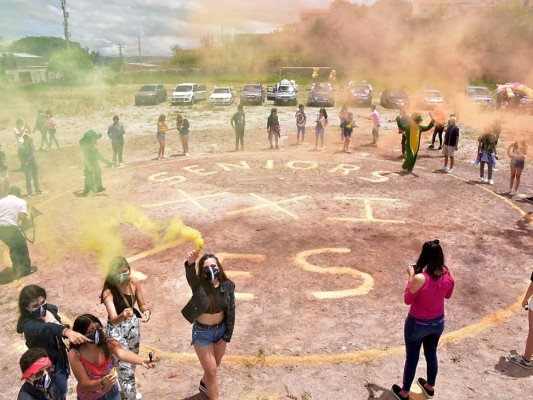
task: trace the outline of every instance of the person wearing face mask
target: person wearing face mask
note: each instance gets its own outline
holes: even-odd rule
[[[47,302],[46,292],[43,288],[36,285],[27,285],[21,291],[19,297],[19,307],[20,315],[17,325],[17,333],[24,334],[26,345],[29,349],[36,348],[44,348],[54,367],[55,373],[55,381],[63,397],[66,398],[67,390],[67,380],[70,372],[66,350],[63,338],[67,338],[72,344],[79,344],[89,341],[84,336],[74,331],[67,325],[62,323],[58,313],[58,307]]]
[[[107,337],[104,332],[102,325],[98,318],[90,314],[83,314],[76,319],[73,326],[73,330],[83,335],[89,340],[85,343],[70,346],[68,355],[74,375],[78,383],[76,389],[78,400],[121,400],[120,388],[115,370],[116,360],[130,364],[141,365],[147,368],[153,368],[157,365],[151,361],[151,357],[144,359],[134,352],[123,349],[117,341]]]
[[[216,256],[212,254],[204,254],[198,262],[196,271],[195,264],[200,252],[195,250],[189,253],[185,265],[186,279],[192,291],[192,297],[185,307],[181,311],[184,317],[192,324],[192,344],[203,369],[204,373],[199,386],[199,390],[209,396],[210,400],[215,400],[219,399],[217,375],[217,369],[220,364],[227,345],[231,340],[234,328],[235,318],[235,283],[228,279],[221,264]]]
[[[106,278],[101,295],[101,302],[105,305],[108,315],[106,330],[107,336],[118,341],[124,350],[130,350],[138,354],[140,342],[140,326],[139,321],[148,322],[151,316],[151,312],[146,303],[139,281],[131,277],[130,265],[124,257],[118,256],[112,260]],[[125,400],[142,399],[141,393],[136,391],[135,374],[135,365],[117,359],[117,368],[121,389]],[[136,303],[139,309],[135,308]]]
[[[19,362],[22,373],[21,381],[25,381],[20,390],[18,395],[17,400],[61,400],[62,396],[55,382],[52,362],[49,357],[45,349],[41,348],[34,348],[26,351],[21,357]]]

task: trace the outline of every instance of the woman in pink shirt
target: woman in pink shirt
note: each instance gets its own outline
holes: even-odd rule
[[[392,391],[398,400],[409,399],[410,388],[414,379],[419,358],[421,345],[423,345],[427,366],[427,380],[419,377],[417,381],[427,398],[432,398],[434,394],[434,387],[438,370],[437,347],[445,326],[444,307],[444,300],[451,297],[454,287],[454,278],[452,273],[444,264],[444,255],[438,239],[424,243],[422,251],[416,264],[408,266],[407,270],[409,277],[404,294],[405,303],[411,306],[408,316],[405,322],[404,333],[406,352],[406,359],[404,370],[402,387],[393,384]]]

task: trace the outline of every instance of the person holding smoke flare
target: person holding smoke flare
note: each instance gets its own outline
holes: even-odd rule
[[[409,278],[404,293],[404,300],[406,304],[411,306],[404,327],[404,333],[406,353],[402,387],[396,385],[392,385],[392,392],[398,400],[408,399],[412,382],[415,375],[420,353],[420,349],[423,344],[427,367],[427,379],[418,378],[417,383],[428,398],[432,398],[438,370],[437,347],[445,326],[444,301],[452,296],[455,282],[454,277],[450,270],[445,266],[443,251],[438,239],[424,243],[421,253],[416,264],[409,265],[407,271]]]
[[[54,367],[45,349],[41,348],[33,348],[26,351],[21,357],[19,362],[22,373],[21,381],[25,381],[20,390],[18,395],[17,400],[61,400],[62,396],[55,382],[54,371]]]
[[[44,348],[54,367],[55,381],[64,399],[68,391],[67,384],[67,380],[70,373],[65,344],[62,339],[67,338],[71,344],[81,344],[89,341],[87,338],[81,334],[74,331],[66,324],[62,324],[58,312],[57,306],[47,303],[47,297],[45,289],[36,285],[27,285],[21,291],[19,297],[19,308],[20,314],[17,325],[17,333],[23,333],[28,348]]]
[[[89,340],[82,344],[71,344],[68,354],[73,373],[78,383],[76,388],[78,400],[121,400],[118,378],[115,372],[115,358],[129,364],[141,365],[147,368],[154,368],[155,364],[150,358],[144,359],[134,352],[122,348],[117,341],[109,338],[104,334],[102,324],[98,318],[90,314],[83,314],[76,319],[73,326],[73,330],[85,336]]]
[[[151,316],[151,311],[146,304],[141,287],[140,282],[131,277],[131,269],[125,257],[119,256],[112,259],[101,294],[101,302],[105,305],[108,315],[108,322],[106,328],[106,335],[110,338],[118,341],[124,350],[130,350],[138,355],[140,342],[140,327],[139,320],[143,317],[142,322],[148,322]],[[135,376],[135,366],[128,362],[116,359],[119,381],[125,400],[133,400],[142,398],[141,394],[136,391]],[[135,308],[136,302],[141,312]]]
[[[219,396],[217,376],[217,369],[221,362],[225,352],[227,344],[231,341],[235,320],[235,283],[228,279],[221,264],[216,256],[212,254],[204,254],[197,263],[197,270],[195,264],[201,250],[197,249],[190,252],[185,263],[186,279],[192,291],[192,297],[185,307],[181,311],[183,315],[192,325],[192,344],[204,371],[203,377],[200,381],[199,390],[208,395],[211,400],[217,400]]]
[[[419,125],[423,119],[420,113],[413,113],[410,117],[407,124],[403,122],[399,115],[396,119],[398,128],[406,134],[406,155],[404,163],[402,165],[402,172],[412,172],[416,163],[417,157],[419,150],[421,137],[421,133],[429,130],[433,127],[435,122],[431,113],[429,115],[432,121],[426,126]]]

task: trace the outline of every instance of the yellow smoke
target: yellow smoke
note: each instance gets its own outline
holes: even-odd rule
[[[154,244],[156,244],[158,238],[159,224],[154,222],[145,214],[138,208],[132,205],[126,204],[124,212],[124,216],[127,223],[135,227],[139,231],[150,235]]]
[[[187,240],[191,240],[197,247],[196,251],[199,252],[203,248],[204,242],[200,232],[198,230],[188,226],[184,224],[182,220],[179,216],[175,216],[167,228],[164,239],[167,242],[174,240],[178,238],[182,238]]]

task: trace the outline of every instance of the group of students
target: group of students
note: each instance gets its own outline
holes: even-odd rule
[[[65,400],[68,392],[68,378],[72,371],[77,381],[76,392],[78,400],[139,400],[143,395],[138,391],[135,378],[135,366],[140,365],[146,368],[156,368],[152,352],[146,357],[139,356],[140,340],[140,322],[149,322],[152,313],[144,297],[140,282],[131,276],[131,269],[127,259],[119,256],[110,263],[100,296],[100,302],[106,307],[108,324],[104,324],[93,314],[82,314],[75,319],[72,327],[62,322],[56,305],[49,303],[45,289],[36,285],[28,285],[22,288],[19,297],[19,317],[16,330],[23,335],[28,349],[21,357],[20,364],[24,383],[19,392],[18,400]],[[200,251],[198,249],[189,253],[185,262],[185,275],[192,292],[192,297],[182,310],[182,314],[192,325],[192,343],[204,372],[198,388],[212,399],[218,399],[217,369],[232,337],[235,320],[235,285],[226,275],[217,257],[212,254],[205,254],[198,260]],[[63,340],[68,339],[68,347]]]

